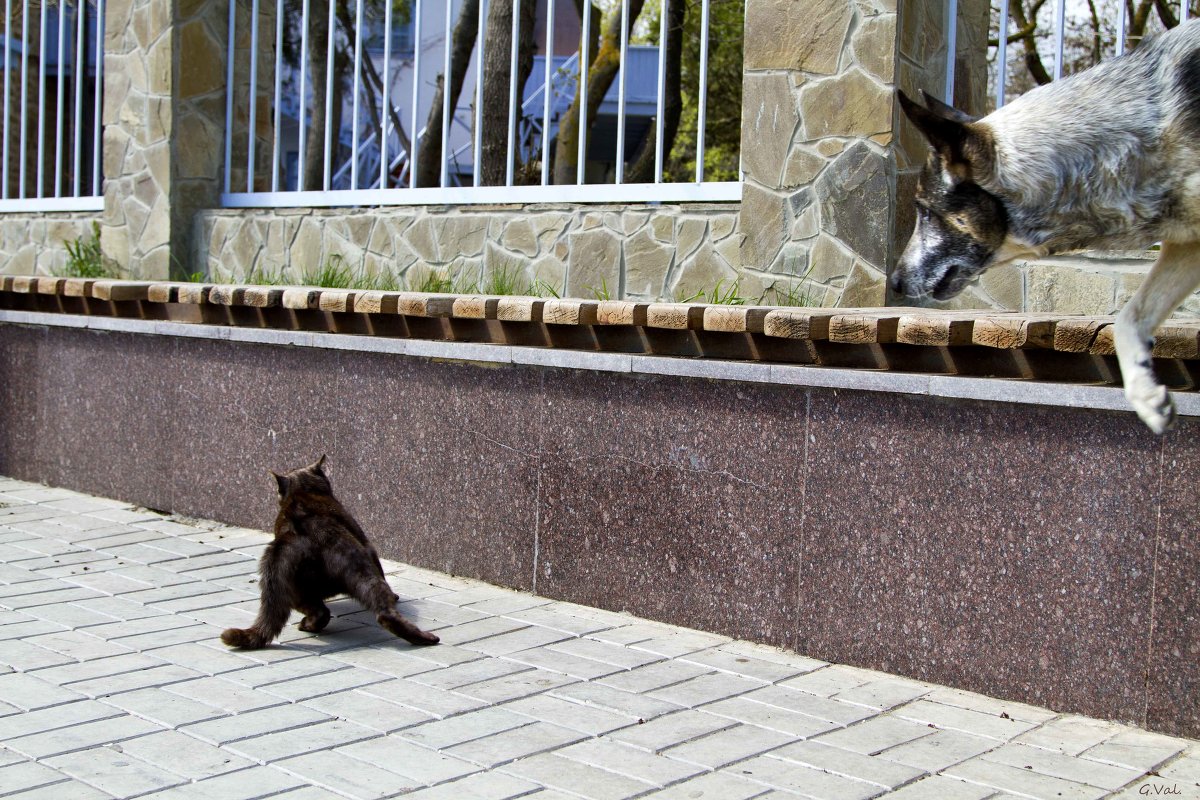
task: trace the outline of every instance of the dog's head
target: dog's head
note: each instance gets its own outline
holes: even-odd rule
[[[916,228],[891,278],[890,287],[897,295],[945,300],[958,294],[972,279],[993,264],[1008,232],[1008,216],[1001,200],[981,187],[977,181],[991,174],[995,157],[993,140],[988,128],[969,116],[921,92],[926,105],[917,104],[902,92],[897,92],[902,109],[928,140],[933,150],[919,178],[916,199]]]

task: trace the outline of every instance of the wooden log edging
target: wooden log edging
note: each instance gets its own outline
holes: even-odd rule
[[[0,309],[245,327],[619,353],[801,364],[843,368],[1094,384],[1119,383],[1111,335],[1115,317],[983,311],[949,311],[909,308],[807,308],[440,294],[280,286],[258,286],[17,276],[0,276]],[[1153,351],[1160,376],[1175,391],[1195,391],[1200,381],[1200,320],[1171,320],[1158,330]]]

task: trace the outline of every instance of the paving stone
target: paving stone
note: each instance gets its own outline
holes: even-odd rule
[[[574,615],[564,612],[559,604],[546,604],[506,613],[507,617],[530,624],[544,627],[573,636],[584,636],[609,629],[608,623]]]
[[[215,718],[223,714],[221,710],[170,692],[161,688],[147,688],[104,697],[103,703],[112,707],[169,728],[174,728]]]
[[[431,785],[451,780],[479,771],[478,766],[461,759],[438,752],[433,752],[396,736],[385,736],[339,747],[333,752],[346,755],[367,763],[376,765],[423,785]]]
[[[133,717],[122,716],[90,722],[7,740],[5,746],[30,758],[42,760],[50,757],[82,750],[87,750],[133,737],[161,731],[161,726]]]
[[[240,685],[256,688],[314,676],[327,675],[331,673],[356,669],[335,661],[308,656],[299,658],[291,658],[278,662],[273,662],[226,674],[224,678]]]
[[[223,745],[242,739],[291,730],[333,720],[331,716],[303,705],[282,705],[219,718],[182,727],[183,732],[212,744]]]
[[[490,637],[464,643],[463,648],[492,656],[503,656],[562,641],[571,638],[569,634],[547,628],[531,626]]]
[[[251,762],[222,749],[176,731],[164,731],[130,740],[118,746],[123,752],[167,771],[182,775],[192,780],[198,780],[254,766]]]
[[[932,687],[926,698],[933,702],[962,708],[999,717],[1004,714],[1015,720],[1040,724],[1051,720],[1058,716],[1054,711],[1016,702],[998,699],[962,690],[939,686]]]
[[[457,689],[459,693],[491,703],[500,703],[540,693],[576,682],[574,678],[559,673],[536,669],[532,669],[502,677],[461,686]]]
[[[582,680],[593,680],[616,673],[627,674],[621,667],[607,664],[544,647],[537,647],[509,654],[507,660],[530,666],[561,673]]]
[[[573,703],[547,694],[540,694],[519,699],[500,706],[503,710],[515,712],[543,722],[552,722],[592,736],[596,736],[637,724],[627,717],[601,709],[577,703]]]
[[[662,751],[670,757],[715,769],[771,751],[794,740],[788,735],[750,725],[737,725]]]
[[[701,710],[740,722],[758,726],[799,738],[808,738],[825,733],[838,727],[838,723],[831,722],[794,711],[758,702],[741,697],[734,697],[702,706]]]
[[[728,651],[723,645],[718,647],[694,652],[682,657],[684,663],[694,663],[755,680],[772,683],[788,679],[808,671],[803,664],[783,664],[758,658],[748,654]]]
[[[878,754],[882,758],[915,767],[930,772],[937,772],[954,765],[976,757],[1000,745],[996,740],[967,734],[959,731],[929,729],[929,735],[901,745],[885,750]]]
[[[388,646],[369,646],[355,648],[330,654],[329,659],[393,677],[405,677],[436,670],[449,665],[427,659],[408,650],[403,650]],[[463,653],[461,661],[470,661],[480,659],[479,653]],[[432,649],[447,651],[441,655],[456,652],[453,648],[440,646]]]
[[[1091,760],[1134,769],[1146,772],[1152,770],[1184,750],[1188,743],[1183,740],[1139,730],[1127,728],[1101,744],[1089,749],[1082,754],[1084,758]]]
[[[31,618],[27,621],[19,622],[12,622],[0,625],[0,641],[6,641],[14,639],[27,639],[33,636],[64,631],[62,625],[42,620]]]
[[[924,771],[882,759],[819,743],[806,741],[794,743],[771,752],[772,756],[828,772],[875,784],[883,788],[892,789],[921,777]]]
[[[867,755],[874,755],[890,748],[932,735],[936,732],[927,726],[888,716],[879,716],[840,730],[820,736],[816,741]]]
[[[710,674],[714,671],[710,667],[679,660],[657,662],[625,671],[618,672],[600,681],[604,685],[631,692],[648,692],[680,683],[704,675]]]
[[[444,752],[489,768],[550,750],[555,750],[584,739],[586,735],[571,729],[545,722],[532,723],[458,745],[446,748]]]
[[[746,800],[765,797],[768,790],[761,784],[723,772],[706,773],[645,796],[657,800]]]
[[[713,673],[694,678],[656,690],[647,693],[649,696],[675,703],[682,706],[693,707],[702,705],[735,695],[745,694],[761,686],[760,682],[727,673]]]
[[[94,787],[73,779],[67,778],[61,782],[46,786],[28,790],[5,796],[5,800],[62,800],[66,798],[73,800],[110,800],[113,796]]]
[[[536,792],[538,785],[532,782],[498,772],[473,774],[405,795],[405,800],[507,800],[518,797],[527,798],[540,798],[541,792]]]
[[[620,742],[604,739],[594,739],[569,746],[558,751],[559,755],[636,779],[651,782],[660,787],[681,781],[704,772],[704,768],[659,754],[651,753]]]
[[[973,759],[944,770],[946,775],[1001,790],[1032,797],[1060,797],[1070,800],[1100,798],[1109,793],[1106,790],[1037,773],[1033,771],[980,759]]]
[[[1036,727],[1035,723],[1022,721],[1015,718],[1006,719],[992,714],[923,700],[919,700],[894,710],[895,716],[921,723],[931,724],[941,728],[959,731],[989,738],[1006,741]]]
[[[70,687],[74,690],[95,698],[113,696],[122,692],[154,687],[160,687],[200,677],[201,673],[175,665],[162,665],[154,667],[72,683]]]
[[[558,789],[593,800],[620,800],[640,794],[654,788],[651,783],[626,777],[551,753],[531,757],[502,767],[503,772],[521,777],[536,783]]]
[[[46,605],[28,609],[28,613],[37,618],[41,619],[71,628],[80,628],[111,623],[115,620],[109,616],[73,603]]]
[[[930,687],[916,683],[898,680],[876,680],[833,695],[834,700],[863,705],[879,710],[888,710],[908,703],[929,693]]]
[[[443,718],[480,708],[486,705],[483,701],[450,691],[442,690],[416,683],[405,678],[364,687],[359,691],[414,708],[439,718]]]
[[[87,699],[33,711],[0,717],[0,743],[19,737],[70,727],[85,723],[119,716],[121,711],[111,706]]]
[[[163,616],[165,612],[119,597],[103,597],[78,603],[81,607],[99,612],[115,619],[127,621],[149,617]],[[1,636],[4,629],[0,629]]]
[[[770,787],[781,789],[819,800],[865,800],[880,794],[881,790],[877,785],[825,772],[769,756],[760,756],[732,766],[726,772],[746,778]]]
[[[339,746],[344,744],[380,736],[377,732],[363,726],[340,720],[332,720],[302,727],[230,742],[224,746],[238,754],[262,763],[271,762]],[[270,710],[262,713],[277,713],[276,709]]]
[[[266,692],[294,702],[313,698],[388,680],[388,676],[355,667],[345,668],[276,683],[271,683],[261,687]]]
[[[449,627],[437,624],[442,621],[435,617],[431,619],[425,615],[415,614],[413,617],[420,621],[425,628],[439,631],[439,635],[447,644],[462,645],[528,627],[526,623],[502,617],[487,617]],[[403,614],[404,605],[400,606]]]
[[[268,707],[281,705],[284,701],[280,698],[256,692],[249,688],[220,678],[202,678],[170,685],[165,690],[233,714],[238,714]]]
[[[930,775],[888,794],[888,800],[982,800],[995,796],[992,789],[937,775]]]
[[[7,795],[62,782],[66,779],[64,775],[44,765],[30,761],[23,761],[10,765],[0,767],[0,791]]]
[[[113,748],[105,747],[95,747],[91,749],[47,759],[46,764],[81,781],[117,797],[131,797],[184,783],[186,779],[135,759]]]
[[[1033,746],[1053,750],[1071,755],[1077,755],[1121,732],[1121,726],[1108,722],[1076,716],[1064,716],[1048,722],[1018,737],[1014,741]]]
[[[172,664],[181,665],[200,673],[211,676],[248,668],[254,666],[254,662],[218,643],[214,646],[206,643],[183,643],[152,650],[152,658]]]
[[[830,665],[782,682],[781,685],[788,688],[824,697],[830,697],[870,682],[878,676],[865,670],[838,665]]]
[[[421,784],[405,778],[389,770],[333,752],[315,752],[300,757],[277,762],[274,766],[310,783],[349,797],[366,799],[387,797],[419,788]]]
[[[383,733],[388,733],[432,721],[433,717],[424,712],[354,690],[329,694],[306,700],[302,704],[334,717],[347,720]]]
[[[290,789],[303,787],[307,782],[273,767],[257,766],[251,768],[198,781],[146,796],[155,800],[254,800],[268,796],[275,796]]]
[[[982,759],[1015,767],[1030,769],[1036,773],[1112,790],[1119,789],[1142,775],[1144,770],[1120,767],[1072,757],[1020,744],[1009,744],[988,752]]]
[[[400,734],[404,738],[434,749],[443,749],[508,730],[531,724],[529,719],[503,707],[489,707],[407,729]]]
[[[585,638],[567,640],[550,646],[550,649],[598,661],[602,663],[631,669],[661,660],[658,655],[639,651],[631,648]]]
[[[664,632],[633,644],[633,648],[667,658],[673,658],[682,656],[731,642],[728,637],[698,631],[667,628]]]
[[[737,725],[734,720],[690,709],[668,714],[623,728],[611,734],[609,738],[656,753],[661,751]]]
[[[0,675],[0,697],[10,704],[15,705],[26,711],[31,711],[83,699],[83,694],[57,686],[32,674],[16,673]]]
[[[743,695],[746,699],[796,712],[839,725],[849,725],[872,716],[873,712],[867,708],[777,686],[768,686]]]
[[[439,689],[451,689],[519,672],[531,671],[524,665],[499,659],[481,659],[411,676],[409,680]]]
[[[554,696],[599,707],[637,719],[648,720],[669,712],[679,710],[683,707],[674,703],[639,694],[622,691],[602,684],[580,682],[561,687],[550,692]]]
[[[0,664],[6,665],[17,671],[26,672],[75,662],[69,657],[21,640],[6,641],[0,651]]]

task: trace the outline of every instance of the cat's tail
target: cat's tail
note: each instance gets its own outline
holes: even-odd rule
[[[280,572],[279,566],[264,560],[261,571],[261,604],[256,620],[249,629],[229,628],[221,634],[221,641],[231,647],[242,649],[260,649],[270,644],[279,634],[286,624],[291,612],[290,596],[287,587],[287,582]]]

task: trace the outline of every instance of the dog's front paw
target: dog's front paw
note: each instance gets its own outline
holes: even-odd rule
[[[1160,385],[1151,375],[1139,374],[1126,381],[1125,391],[1126,397],[1138,415],[1155,434],[1162,434],[1174,424],[1176,416],[1174,405],[1165,386]]]

